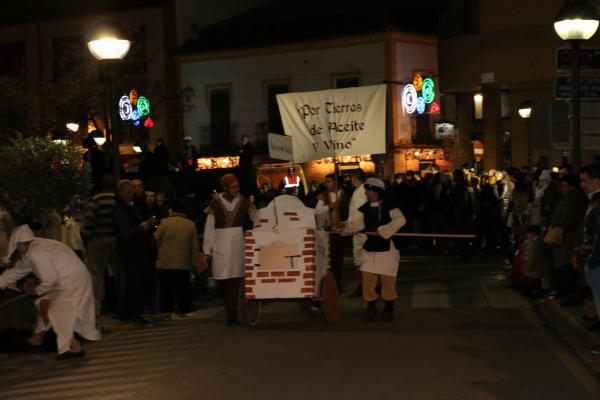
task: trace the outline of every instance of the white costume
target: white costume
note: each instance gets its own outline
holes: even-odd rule
[[[390,250],[373,252],[364,250],[361,259],[361,265],[360,270],[362,271],[380,275],[396,276],[397,274],[400,257],[399,251],[394,245],[393,240],[390,243]],[[377,231],[382,238],[389,239],[401,228],[406,224],[406,220],[403,214],[397,207],[389,211],[390,222],[377,228]],[[346,232],[357,232],[365,229],[364,214],[360,211],[353,219],[348,221],[345,228]],[[370,207],[377,207],[382,203],[378,202],[369,204]]]
[[[215,214],[209,211],[205,225],[203,244],[203,253],[212,255],[213,261],[213,267],[212,274],[215,279],[220,280],[235,278],[239,278],[244,276],[244,263],[245,241],[243,226],[234,226],[221,228],[217,228]],[[218,200],[229,214],[234,218],[240,207],[240,200],[243,198],[239,195],[230,202],[221,193]],[[246,209],[242,211],[246,216]],[[253,218],[252,211],[249,217]]]
[[[362,214],[358,209],[367,202],[367,198],[364,183],[355,189],[352,195],[349,207],[349,212],[348,221],[356,219],[358,214]],[[356,266],[360,266],[362,258],[364,244],[367,238],[364,233],[357,233],[352,236],[353,244],[353,258]]]
[[[21,225],[14,230],[10,238],[7,255],[12,255],[19,243],[31,242],[29,249],[16,263],[14,267],[4,272],[0,277],[0,288],[4,288],[31,273],[37,275],[41,282],[37,289],[39,295],[45,294],[44,299],[52,300],[48,311],[48,325],[40,318],[36,329],[37,333],[53,328],[57,336],[58,353],[68,352],[74,331],[89,340],[100,340],[100,335],[95,326],[95,311],[91,277],[86,267],[76,254],[64,244],[53,240],[35,237],[27,225]]]

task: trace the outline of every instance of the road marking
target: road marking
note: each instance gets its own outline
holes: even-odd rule
[[[149,385],[149,381],[144,383],[139,383],[118,385],[107,387],[85,389],[74,392],[68,388],[62,391],[54,391],[50,393],[46,392],[46,393],[30,395],[30,393],[24,397],[19,396],[19,397],[12,396],[11,400],[19,400],[20,398],[26,400],[38,400],[61,399],[76,396],[80,398],[86,398],[90,395],[101,395],[109,391],[118,392],[132,390],[134,391],[145,387]]]
[[[413,293],[411,306],[417,308],[446,308],[450,307],[449,298],[445,284],[440,282],[418,282],[413,285]]]
[[[162,376],[162,373],[156,373],[140,376],[132,376],[125,374],[126,376],[90,380],[75,382],[71,382],[67,384],[63,383],[47,384],[40,386],[37,381],[31,381],[29,387],[0,391],[0,396],[12,396],[28,394],[33,395],[42,392],[62,393],[60,389],[66,389],[70,392],[78,390],[87,390],[87,388],[95,389],[99,386],[104,388],[106,390],[112,390],[115,384],[132,383],[142,383],[151,381]]]
[[[600,399],[600,387],[597,379],[593,376],[582,362],[573,354],[565,349],[565,345],[561,342],[545,328],[539,315],[531,308],[522,308],[520,311],[526,320],[536,333],[559,359],[564,366],[581,385],[592,398]]]
[[[479,281],[485,295],[492,308],[531,308],[531,304],[517,291],[511,290],[506,287],[507,283],[505,279],[483,278],[479,280]]]

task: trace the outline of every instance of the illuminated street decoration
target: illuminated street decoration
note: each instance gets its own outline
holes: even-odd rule
[[[426,78],[423,80],[422,87],[422,96],[426,104],[430,104],[433,100],[435,95],[434,84],[433,80],[430,78]]]
[[[146,97],[142,96],[140,96],[137,101],[137,107],[140,117],[149,115],[150,113],[150,105],[149,101]]]
[[[136,90],[134,89],[132,89],[129,94],[129,99],[130,97],[131,103],[135,106],[137,106],[138,98],[138,94]]]
[[[426,108],[426,104],[424,98],[420,96],[417,99],[417,103],[416,110],[418,114],[422,114],[424,113]]]
[[[421,75],[420,74],[416,74],[414,77],[413,82],[413,86],[415,87],[416,91],[421,91],[423,82],[423,79]]]
[[[412,84],[407,84],[404,88],[402,94],[402,105],[404,109],[408,114],[412,114],[416,111],[417,103],[417,92],[415,88]]]
[[[433,79],[430,77],[424,77],[420,74],[415,74],[411,83],[405,84],[402,94],[402,104],[404,111],[408,114],[414,114],[415,112],[419,115],[425,113],[439,112],[440,108],[439,104],[434,102],[435,94],[435,85]]]
[[[153,120],[149,117],[145,119],[144,126],[150,128],[154,127],[154,125]]]
[[[131,101],[129,97],[127,96],[122,96],[119,101],[119,114],[121,119],[125,121],[131,119],[131,115],[133,111],[133,106]]]
[[[124,121],[131,121],[135,127],[141,125],[148,128],[154,128],[154,122],[150,117],[150,103],[147,97],[143,96],[138,96],[137,90],[133,89],[129,92],[129,96],[125,95],[120,98],[119,103],[119,112],[120,118]]]

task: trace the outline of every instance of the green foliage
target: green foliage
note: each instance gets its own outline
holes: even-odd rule
[[[89,197],[91,191],[90,168],[76,148],[55,143],[47,137],[34,137],[24,138],[19,135],[0,150],[0,191],[1,200],[16,220],[23,221],[36,219],[45,212],[53,210],[60,212],[67,211],[76,212],[82,209]]]

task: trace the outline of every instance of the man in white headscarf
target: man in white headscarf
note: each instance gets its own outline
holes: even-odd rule
[[[86,267],[72,249],[57,241],[35,237],[28,225],[22,225],[14,229],[9,242],[6,261],[13,261],[14,266],[0,275],[0,290],[33,272],[40,280],[40,284],[29,291],[30,295],[39,296],[44,295],[44,300],[51,300],[46,319],[41,312],[31,343],[43,337],[43,333],[52,327],[57,335],[58,359],[68,359],[81,357],[86,355],[74,335],[75,331],[86,340],[99,340],[100,336],[95,325],[95,309],[91,277]]]

